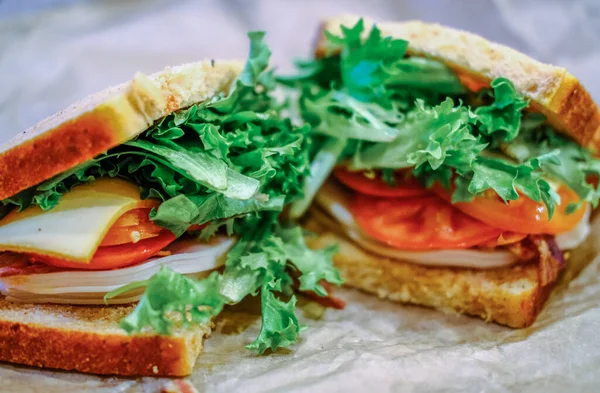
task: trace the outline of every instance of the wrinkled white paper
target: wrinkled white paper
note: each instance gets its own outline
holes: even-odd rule
[[[600,63],[599,5],[594,1],[523,1],[511,0],[483,1],[356,1],[318,0],[292,1],[151,1],[125,2],[115,1],[89,2],[67,8],[0,19],[0,140],[5,139],[86,95],[131,78],[135,71],[154,72],[166,66],[207,58],[246,58],[248,29],[266,29],[274,61],[282,70],[289,70],[293,57],[309,56],[319,19],[343,12],[368,15],[380,19],[424,19],[470,30],[528,53],[542,60],[566,66],[581,79],[596,99],[600,99],[600,81],[595,70]],[[432,310],[389,303],[348,289],[337,292],[349,303],[345,311],[323,310],[305,301],[302,307],[303,321],[309,328],[298,345],[269,356],[257,357],[242,347],[258,335],[258,312],[251,303],[221,316],[190,379],[200,391],[220,392],[389,391],[416,392],[539,392],[598,391],[600,384],[600,279],[600,260],[595,260],[568,288],[557,291],[532,329],[512,330],[467,317],[443,314]],[[164,380],[107,378],[0,364],[0,392],[157,392]]]

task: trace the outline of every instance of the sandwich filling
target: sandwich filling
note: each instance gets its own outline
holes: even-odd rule
[[[541,249],[551,250],[555,273],[563,266],[563,250],[577,247],[589,234],[590,208],[598,205],[600,161],[587,149],[555,130],[542,115],[530,110],[528,100],[516,91],[511,81],[503,78],[482,81],[433,59],[408,56],[408,41],[382,36],[376,25],[366,35],[362,20],[352,27],[342,27],[341,37],[325,32],[330,52],[314,60],[300,63],[298,75],[280,78],[283,84],[300,90],[298,105],[300,117],[312,126],[316,142],[312,153],[313,163],[304,187],[306,197],[292,206],[292,215],[299,218],[315,199],[312,215],[335,227],[367,251],[390,258],[421,264],[464,267],[480,269],[502,267],[539,258]]]
[[[168,335],[174,323],[205,323],[220,312],[225,305],[237,303],[249,295],[259,295],[262,307],[262,328],[258,338],[247,347],[260,353],[295,343],[301,328],[295,313],[294,288],[323,299],[328,296],[327,283],[341,285],[339,273],[331,264],[332,250],[312,250],[305,246],[302,228],[281,222],[279,217],[285,206],[303,197],[302,184],[310,169],[309,154],[311,139],[308,126],[296,127],[281,114],[286,106],[275,101],[271,94],[276,81],[268,66],[270,51],[263,41],[263,33],[250,33],[250,55],[245,67],[229,93],[178,111],[158,121],[139,136],[55,177],[3,201],[3,217],[0,224],[0,290],[12,300],[24,301],[87,304],[120,303],[139,300],[136,310],[120,323],[130,333],[150,329]]]

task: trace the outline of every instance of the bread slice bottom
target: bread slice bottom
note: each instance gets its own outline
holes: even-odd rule
[[[334,263],[341,273],[346,285],[396,302],[414,304],[434,308],[443,311],[468,314],[514,328],[521,328],[529,326],[533,323],[551,293],[554,283],[542,286],[538,277],[539,263],[531,263],[496,269],[477,269],[425,266],[374,255],[365,251],[326,224],[311,217],[305,224],[306,229],[318,233],[318,237],[306,238],[311,247],[318,248],[337,244],[340,250],[334,257]],[[589,250],[583,247],[580,253],[573,252],[568,262],[565,276],[571,279],[586,265],[580,261],[590,262],[591,258]]]
[[[211,329],[209,325],[197,325],[190,329],[178,330],[169,336],[152,333],[129,335],[119,327],[119,321],[133,310],[134,305],[114,306],[91,306],[41,305],[14,303],[0,297],[0,361],[4,361],[40,367],[79,371],[86,373],[131,376],[185,376],[191,373],[196,360],[202,349],[204,337],[210,335]]]

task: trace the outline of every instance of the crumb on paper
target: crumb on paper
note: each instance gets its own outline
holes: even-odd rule
[[[169,382],[161,388],[161,393],[198,393],[198,390],[194,387],[192,383],[185,379],[183,380],[174,380]]]

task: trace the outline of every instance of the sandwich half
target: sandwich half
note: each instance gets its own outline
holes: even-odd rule
[[[273,74],[267,69],[270,53],[261,33],[250,33],[250,54],[247,64],[212,60],[170,68],[149,76],[137,74],[131,81],[90,96],[20,134],[0,148],[0,292],[0,361],[100,374],[174,376],[189,375],[211,327],[211,321],[226,304],[235,304],[248,295],[260,295],[263,312],[260,336],[247,347],[259,353],[295,343],[300,329],[294,310],[293,288],[325,297],[324,281],[340,284],[339,274],[331,265],[331,250],[316,251],[306,248],[301,228],[280,223],[278,218],[285,205],[302,196],[302,179],[309,173],[308,127],[295,127],[282,114],[283,106],[272,98]]]
[[[600,112],[587,91],[565,69],[541,63],[521,53],[466,32],[423,22],[374,22],[349,15],[325,21],[317,43],[315,59],[299,63],[299,74],[280,78],[283,83],[301,90],[297,105],[303,120],[311,124],[316,138],[311,175],[305,185],[306,198],[292,206],[292,216],[300,217],[309,209],[311,196],[315,198],[305,225],[321,235],[311,240],[314,246],[340,245],[334,260],[346,284],[391,300],[468,314],[516,328],[532,325],[565,267],[574,271],[582,268],[581,258],[585,259],[591,212],[598,204],[598,178],[600,162],[595,156],[600,146]]]

